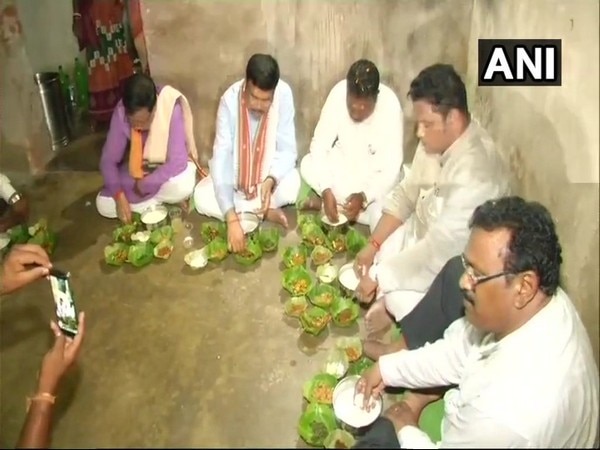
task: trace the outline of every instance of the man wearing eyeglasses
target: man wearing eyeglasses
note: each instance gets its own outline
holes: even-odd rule
[[[535,202],[528,202],[518,197],[505,197],[486,202],[475,210],[470,222],[470,235],[462,258],[465,269],[459,283],[464,296],[465,316],[454,321],[437,342],[414,350],[405,350],[381,356],[376,364],[363,375],[357,385],[357,391],[364,394],[365,402],[381,393],[387,385],[414,390],[383,414],[353,448],[591,448],[597,443],[599,416],[599,375],[588,335],[570,298],[559,286],[560,268],[562,261],[561,248],[552,218],[546,208]],[[447,388],[441,442],[434,443],[418,426],[419,417],[425,406],[437,397],[434,392],[416,393],[414,389]]]

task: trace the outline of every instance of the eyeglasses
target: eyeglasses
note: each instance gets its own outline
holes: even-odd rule
[[[505,271],[490,275],[481,275],[479,276],[475,275],[474,269],[466,260],[464,254],[461,254],[461,260],[467,277],[472,290],[479,285],[483,283],[500,277],[510,275],[514,273]]]

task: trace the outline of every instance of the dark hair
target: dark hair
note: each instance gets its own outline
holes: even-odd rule
[[[347,92],[352,95],[361,98],[369,97],[376,98],[379,92],[380,75],[376,65],[372,62],[364,58],[353,63],[348,70],[346,78],[347,82]]]
[[[125,81],[122,101],[126,112],[129,115],[133,114],[142,109],[147,109],[148,111],[152,111],[157,101],[157,90],[154,81],[147,75],[140,73],[136,73],[130,77]]]
[[[266,91],[271,91],[275,89],[279,81],[280,75],[279,67],[277,62],[271,55],[263,54],[254,54],[248,61],[246,68],[246,80],[250,81],[261,90]]]
[[[561,247],[556,231],[554,222],[548,210],[538,202],[528,202],[520,197],[514,196],[488,201],[477,207],[474,212],[470,221],[470,228],[478,228],[488,231],[492,231],[500,229],[508,229],[511,233],[509,245],[509,253],[506,257],[503,270],[514,275],[530,269],[538,275],[540,282],[540,289],[547,295],[554,295],[559,284],[560,268],[562,262]]]
[[[452,65],[444,64],[435,64],[422,70],[411,83],[408,95],[413,102],[420,100],[425,101],[433,105],[435,111],[445,116],[452,109],[456,109],[466,115],[469,115],[465,85],[461,78],[455,70]]]

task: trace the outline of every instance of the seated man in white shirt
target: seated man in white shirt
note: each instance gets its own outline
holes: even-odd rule
[[[300,168],[302,177],[315,192],[301,205],[300,209],[323,210],[327,218],[334,223],[338,222],[340,209],[348,219],[365,225],[374,226],[381,215],[381,200],[401,178],[403,158],[403,113],[397,95],[387,86],[380,83],[379,71],[373,62],[363,59],[354,62],[348,70],[346,78],[335,85],[329,94],[324,105],[310,145],[310,152],[303,157]]]
[[[404,350],[380,357],[377,363],[363,375],[356,388],[369,400],[388,386],[416,389],[454,387],[446,392],[441,442],[435,443],[417,426],[420,413],[433,396],[408,392],[402,401],[391,407],[356,444],[354,448],[592,448],[598,436],[599,412],[599,375],[588,335],[572,302],[560,286],[561,248],[552,217],[542,205],[515,197],[507,197],[485,203],[474,211],[470,224],[471,233],[463,256],[465,271],[459,283],[464,294],[465,316],[452,323],[440,340],[415,350]]]
[[[0,233],[2,233],[13,227],[27,222],[29,215],[29,205],[24,195],[15,189],[6,175],[0,173]]]
[[[245,241],[238,214],[245,212],[256,212],[270,221],[278,223],[287,228],[289,222],[280,207],[295,203],[300,186],[300,176],[296,168],[297,152],[294,117],[295,109],[291,87],[281,79],[277,61],[271,55],[255,54],[249,59],[246,69],[246,76],[229,87],[221,98],[218,110],[213,155],[209,165],[210,175],[197,184],[194,194],[194,202],[197,213],[227,221],[229,245],[235,253],[245,249]]]
[[[412,102],[420,141],[409,172],[387,197],[383,206],[383,214],[371,234],[368,245],[356,256],[355,269],[361,280],[357,291],[359,299],[365,303],[374,302],[365,317],[365,329],[372,335],[382,331],[409,313],[423,297],[434,278],[448,260],[462,251],[468,238],[468,220],[475,208],[486,200],[509,194],[510,185],[507,167],[489,135],[469,115],[465,84],[451,65],[436,64],[422,70],[412,82],[408,94]]]

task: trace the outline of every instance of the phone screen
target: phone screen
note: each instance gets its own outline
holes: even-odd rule
[[[52,269],[49,276],[56,309],[56,314],[59,328],[67,335],[72,337],[76,335],[78,331],[78,325],[77,312],[75,306],[73,295],[70,284],[70,273],[63,273]]]

